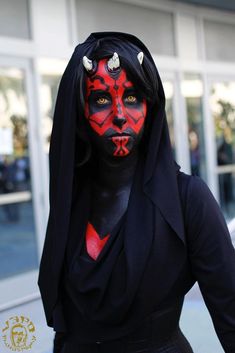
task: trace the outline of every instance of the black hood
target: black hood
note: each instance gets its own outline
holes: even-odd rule
[[[156,89],[156,103],[151,108],[150,121],[146,143],[146,154],[143,166],[141,182],[143,192],[156,207],[161,215],[174,231],[184,244],[184,230],[177,181],[177,174],[180,168],[174,161],[169,136],[165,110],[165,95],[160,77],[150,53],[143,43],[133,35],[116,32],[99,32],[91,34],[85,42],[76,47],[61,80],[56,104],[49,156],[50,162],[50,212],[44,248],[40,268],[39,283],[48,324],[51,325],[52,312],[56,302],[57,296],[59,279],[63,262],[67,240],[73,195],[73,185],[75,166],[75,147],[79,149],[79,142],[76,138],[77,120],[81,108],[78,104],[78,88],[77,79],[82,66],[82,59],[85,54],[88,58],[101,38],[115,37],[135,44],[153,64],[157,80]]]

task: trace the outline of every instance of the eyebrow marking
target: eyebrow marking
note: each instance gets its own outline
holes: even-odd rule
[[[122,83],[122,86],[127,89],[130,88],[134,88],[134,87],[131,81],[130,81],[126,79],[126,81]]]
[[[96,76],[89,78],[89,81],[93,83],[95,80],[99,80],[101,83],[102,84],[106,87],[106,91],[107,90],[111,87],[105,83],[105,79],[101,76],[100,75],[96,75]],[[88,88],[90,88],[89,86]]]

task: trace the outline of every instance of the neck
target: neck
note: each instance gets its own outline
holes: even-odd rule
[[[117,189],[124,188],[132,183],[133,178],[137,163],[139,155],[137,151],[125,157],[113,158],[107,158],[103,156],[98,156],[98,169],[96,172],[95,177],[98,184],[105,188],[113,189]]]

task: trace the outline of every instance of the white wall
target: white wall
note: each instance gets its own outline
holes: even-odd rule
[[[33,30],[33,35],[36,45],[37,55],[43,57],[52,57],[65,58],[69,56],[71,52],[70,33],[70,22],[68,9],[68,5],[66,0],[31,0],[31,7]]]
[[[122,3],[106,0],[85,0],[75,0],[76,6],[77,30],[79,41],[84,41],[91,32],[104,31],[113,31],[128,32],[135,35],[141,39],[153,53],[175,56],[175,47],[174,28],[173,13],[170,11],[155,10],[144,7],[144,2],[142,6]]]

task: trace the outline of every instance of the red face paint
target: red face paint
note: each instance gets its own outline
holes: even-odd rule
[[[120,136],[116,136],[112,137],[112,139],[113,142],[116,146],[115,153],[114,151],[114,156],[125,156],[130,153],[127,147],[127,144],[130,138],[129,136],[119,137]]]
[[[88,223],[86,233],[86,245],[87,251],[91,258],[92,258],[95,260],[96,260],[108,240],[110,236],[110,234],[108,234],[102,239],[101,240],[95,229],[91,223]]]
[[[112,156],[124,156],[128,155],[135,144],[138,140],[138,136],[141,134],[146,116],[147,108],[146,100],[141,98],[137,93],[133,84],[128,79],[124,68],[117,73],[110,73],[107,68],[107,59],[102,59],[98,64],[96,73],[92,76],[87,78],[86,85],[86,90],[85,117],[87,118],[92,129],[100,138],[104,138],[112,151]]]

